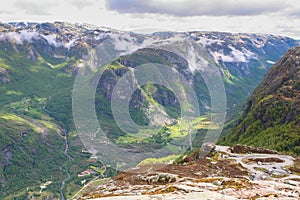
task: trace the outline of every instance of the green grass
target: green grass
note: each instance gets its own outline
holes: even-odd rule
[[[142,161],[137,165],[140,166],[138,165],[150,164],[163,163],[167,164],[171,162],[177,160],[175,159],[179,158],[180,155],[168,155],[170,156],[159,158],[148,158]]]

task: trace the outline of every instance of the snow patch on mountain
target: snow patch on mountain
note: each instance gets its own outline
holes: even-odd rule
[[[231,50],[230,54],[225,54],[223,49],[221,49],[218,51],[214,51],[210,50],[209,53],[213,56],[215,61],[217,61],[221,60],[224,62],[241,62],[243,63],[248,62],[252,59],[258,59],[258,56],[254,53],[244,48],[241,49],[243,50],[238,50],[238,49],[231,45],[228,46]]]
[[[212,45],[213,44],[223,45],[221,44],[226,42],[225,41],[217,39],[211,39],[203,37],[201,37],[201,39],[200,37],[198,41],[201,45],[202,44],[203,47],[207,47]]]

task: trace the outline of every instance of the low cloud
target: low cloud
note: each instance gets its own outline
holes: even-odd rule
[[[39,37],[38,33],[34,32],[31,32],[25,31],[24,30],[18,33],[16,32],[0,33],[0,41],[7,41],[18,44],[23,44],[24,41],[26,41],[30,42],[35,39],[38,39]]]
[[[282,0],[254,0],[250,1],[240,0],[186,0],[149,0],[145,1],[137,0],[106,0],[106,5],[108,9],[115,10],[121,13],[151,13],[164,14],[176,16],[247,16],[278,12],[284,9],[289,5]]]
[[[64,43],[60,41],[58,41],[55,34],[51,35],[43,35],[36,32],[32,32],[25,30],[23,30],[19,32],[0,32],[0,41],[7,41],[12,43],[21,45],[22,44],[25,42],[29,42],[30,43],[34,41],[34,40],[38,40],[42,39],[44,40],[50,45],[57,47],[62,47],[62,46],[69,49],[69,48],[73,46],[75,42],[75,40],[71,40],[70,42]]]

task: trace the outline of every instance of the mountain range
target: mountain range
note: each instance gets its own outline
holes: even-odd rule
[[[77,133],[72,114],[72,93],[75,79],[86,58],[105,42],[110,41],[119,54],[112,62],[108,63],[96,88],[95,105],[99,122],[112,142],[137,152],[153,150],[164,146],[180,133],[176,124],[166,124],[160,133],[137,138],[121,130],[114,121],[111,108],[111,104],[113,89],[122,76],[138,66],[149,63],[157,63],[169,66],[178,71],[183,75],[195,92],[202,117],[193,128],[199,133],[208,128],[211,105],[209,90],[205,83],[205,76],[213,66],[221,75],[225,89],[227,104],[227,131],[234,125],[233,121],[239,118],[243,105],[247,102],[246,110],[233,133],[225,137],[224,142],[241,142],[260,145],[289,152],[299,153],[296,147],[289,147],[285,144],[275,146],[274,141],[267,145],[254,141],[250,141],[251,136],[242,136],[245,132],[251,135],[265,128],[261,123],[266,123],[270,126],[274,125],[271,119],[277,119],[275,128],[284,127],[289,134],[294,135],[290,131],[296,127],[298,113],[297,109],[297,86],[291,86],[290,78],[296,82],[300,78],[293,72],[292,63],[285,70],[289,70],[290,74],[277,80],[274,73],[267,75],[267,79],[259,86],[268,90],[256,88],[253,98],[247,101],[255,87],[261,82],[269,69],[279,60],[273,71],[279,70],[282,63],[289,62],[286,57],[280,58],[289,49],[300,44],[296,40],[286,37],[260,34],[209,32],[161,32],[150,34],[140,34],[83,24],[56,23],[0,23],[0,144],[0,172],[0,199],[25,199],[29,196],[49,199],[68,198],[82,186],[81,181],[93,179],[92,177],[82,178],[77,175],[86,169],[90,169],[103,176],[110,176],[116,172],[108,168],[103,172],[103,163],[94,159],[86,150]],[[142,126],[148,125],[152,121],[148,111],[155,107],[164,118],[179,122],[181,112],[178,100],[172,91],[158,84],[147,84],[137,89],[132,95],[129,106],[130,114],[134,122]],[[264,114],[269,108],[288,110],[285,116],[278,117],[277,111],[270,114]],[[87,67],[97,71],[101,61],[93,60],[94,64]],[[185,41],[197,45],[197,50],[176,41]],[[187,48],[185,56],[174,52],[181,48]],[[168,46],[169,48],[155,48],[149,44]],[[193,56],[196,51],[199,57],[196,63]],[[258,124],[256,128],[248,124],[253,121]],[[260,100],[262,106],[252,107]],[[196,142],[201,144],[201,135]],[[256,121],[262,117],[264,122]],[[183,130],[181,134],[186,134],[187,130]],[[277,103],[283,106],[278,108]]]

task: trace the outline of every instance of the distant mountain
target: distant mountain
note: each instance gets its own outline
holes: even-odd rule
[[[282,152],[286,152],[300,155],[300,47],[295,47],[288,51],[271,69],[266,75],[262,82],[254,91],[253,95],[248,100],[242,117],[237,125],[225,139],[226,143],[240,143],[268,148]]]
[[[127,72],[142,64],[152,62],[164,64],[176,69],[185,77],[196,93],[200,109],[203,114],[209,113],[211,108],[209,94],[203,78],[210,69],[194,63],[193,56],[184,57],[167,50],[154,48],[146,45],[150,43],[161,44],[170,44],[173,49],[182,48],[171,43],[179,39],[197,43],[202,62],[214,67],[222,74],[227,96],[229,119],[235,118],[248,97],[272,65],[290,48],[299,45],[297,41],[286,37],[256,34],[237,34],[213,32],[189,32],[181,33],[165,32],[143,35],[84,24],[71,24],[59,22],[53,23],[18,23],[0,24],[0,199],[8,198],[27,199],[28,196],[47,196],[51,199],[61,198],[61,193],[68,198],[82,185],[81,181],[88,180],[93,177],[77,177],[79,173],[89,168],[94,170],[102,167],[102,163],[94,161],[86,152],[76,132],[72,116],[72,101],[71,96],[75,77],[85,58],[94,51],[97,46],[110,39],[117,50],[131,52],[117,58],[111,63],[107,65],[101,79],[98,84],[95,104],[99,121],[111,140],[138,151],[159,148],[172,138],[165,132],[176,131],[176,127],[148,138],[139,143],[131,136],[119,129],[114,121],[110,105],[112,90],[118,80]],[[172,92],[166,88],[155,84],[150,84],[140,88],[134,93],[130,102],[130,115],[137,124],[144,125],[150,122],[148,112],[151,107],[156,106],[173,119],[180,118],[180,109],[178,101]],[[52,182],[48,185],[40,194],[41,187],[48,181]],[[194,49],[188,49],[189,55],[193,55]],[[112,171],[106,170],[105,175],[112,175]],[[93,65],[97,66],[97,59]]]

